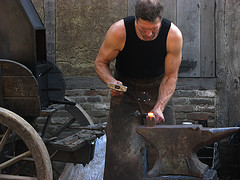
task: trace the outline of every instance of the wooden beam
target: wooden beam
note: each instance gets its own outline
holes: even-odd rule
[[[231,1],[221,0],[216,1],[216,14],[215,18],[216,24],[216,65],[217,87],[217,92],[218,96],[216,109],[218,113],[217,114],[217,127],[223,127],[232,126],[236,125],[239,121],[240,113],[239,106],[240,108],[240,87],[239,78],[240,74],[239,51],[239,46],[240,42],[239,35],[240,31],[239,20],[240,15],[239,8],[239,1]]]
[[[201,27],[200,42],[200,76],[203,77],[215,77],[215,27],[215,21],[214,17],[215,9],[215,1],[210,0],[201,0],[201,23],[200,29]]]

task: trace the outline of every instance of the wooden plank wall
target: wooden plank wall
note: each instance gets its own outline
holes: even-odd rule
[[[201,3],[201,31],[200,38],[201,36],[200,42],[201,46],[200,47],[200,60],[201,58],[200,67],[200,76],[203,77],[215,77],[215,1],[213,0],[202,0]]]
[[[240,60],[239,62],[240,54],[240,5],[240,0],[216,0],[216,60],[217,92],[218,97],[217,106],[217,122],[219,127],[232,126],[239,122],[240,112],[239,108],[240,106],[240,85],[239,81],[240,73]]]
[[[182,32],[183,36],[183,52],[182,56],[183,56],[180,72],[182,77],[200,77],[200,0],[178,0],[177,3],[177,25]]]

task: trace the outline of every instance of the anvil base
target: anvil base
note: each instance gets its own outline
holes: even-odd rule
[[[207,173],[205,173],[203,178],[193,177],[189,176],[171,175],[162,176],[156,177],[150,177],[152,178],[146,176],[145,178],[144,175],[142,180],[165,180],[163,179],[172,180],[218,180],[217,173],[217,171],[212,169],[210,169],[205,172]]]

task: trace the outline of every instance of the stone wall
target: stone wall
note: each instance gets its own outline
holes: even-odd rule
[[[107,121],[108,114],[110,105],[110,95],[109,90],[105,89],[76,89],[72,90],[67,90],[66,92],[66,96],[67,96],[79,104],[80,104],[83,109],[87,112],[94,122],[95,123],[103,123]]]
[[[175,117],[178,125],[185,121],[192,122],[193,124],[200,123],[198,124],[203,124],[205,126],[214,127],[215,125],[215,114],[216,98],[216,94],[215,90],[176,90],[173,96],[173,103],[174,105]]]
[[[201,90],[200,88],[188,87],[182,88],[178,85],[176,90],[173,96],[173,106],[176,120],[177,124],[181,124],[184,122],[191,122],[194,124],[199,123],[205,126],[214,127],[216,118],[215,111],[217,97],[215,88],[208,88],[211,90]],[[76,78],[70,77],[72,78],[66,78],[67,87],[66,96],[74,100],[82,106],[88,113],[95,123],[102,123],[107,121],[108,114],[110,105],[110,92],[102,82],[96,77],[80,77],[82,78],[74,77]],[[181,78],[178,83],[178,84],[182,83]]]
[[[193,89],[187,88],[184,89],[177,86],[177,88],[172,98],[173,102],[173,107],[177,124],[181,124],[184,122],[190,122],[194,124],[201,124],[208,127],[216,127],[216,100],[217,102],[216,90],[209,88],[213,90],[201,90],[198,88]],[[110,105],[110,92],[108,88],[96,77],[71,77],[66,79],[67,89],[65,93],[67,97],[76,102],[86,111],[91,118],[95,124],[107,122]],[[61,126],[72,118],[70,114],[65,111],[64,108],[59,108],[57,112],[53,116],[51,123],[48,129],[49,134],[56,132]],[[39,131],[41,131],[47,118],[38,118],[35,122],[37,125]],[[73,125],[79,126],[78,122],[75,122]]]
[[[177,121],[177,124],[181,124],[184,122],[191,122],[194,124],[199,123],[211,127],[215,127],[215,110],[216,96],[215,91],[210,91],[212,90],[207,91],[191,90],[176,90],[173,97],[173,101],[176,121]],[[66,95],[72,99],[73,99],[83,107],[87,112],[95,123],[101,123],[106,122],[109,110],[110,104],[109,102],[110,98],[110,94],[108,89],[76,89],[72,90],[67,90]]]

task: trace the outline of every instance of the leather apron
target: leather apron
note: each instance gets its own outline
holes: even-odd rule
[[[144,150],[145,144],[143,138],[135,132],[136,127],[143,124],[143,120],[142,116],[136,114],[137,111],[143,114],[151,111],[155,104],[158,97],[158,91],[160,83],[161,83],[162,77],[158,77],[153,79],[147,79],[143,80],[127,78],[119,74],[115,73],[115,78],[123,82],[124,85],[128,87],[128,91],[120,96],[112,96],[111,101],[110,108],[109,117],[106,130],[107,139],[106,150],[105,167],[104,174],[104,180],[138,180],[142,179],[143,174],[144,170]],[[172,109],[168,106],[166,106],[164,111],[165,118],[167,122],[169,121],[171,122],[167,124],[175,124],[173,121],[173,113]]]

